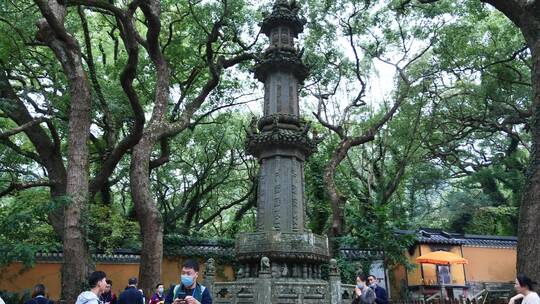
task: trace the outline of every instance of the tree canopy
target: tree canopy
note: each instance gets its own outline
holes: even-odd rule
[[[142,287],[149,290],[155,285],[163,252],[163,237],[183,236],[233,238],[237,232],[254,230],[256,216],[258,163],[244,152],[246,132],[252,116],[259,116],[263,90],[250,74],[250,68],[259,60],[265,41],[257,27],[272,1],[227,0],[215,1],[111,1],[91,0],[59,1],[1,1],[0,31],[9,34],[0,36],[0,252],[0,266],[19,259],[31,266],[36,252],[72,249],[85,261],[90,253],[125,248],[141,250],[146,268],[141,269]],[[462,233],[508,235],[519,234],[518,217],[536,182],[532,173],[537,160],[537,111],[538,52],[531,46],[533,25],[518,22],[511,9],[496,1],[459,0],[315,1],[299,1],[308,23],[298,42],[311,74],[300,89],[302,116],[311,123],[316,136],[324,139],[307,163],[305,173],[308,226],[316,234],[327,234],[344,244],[388,252],[387,263],[399,263],[402,250],[411,240],[396,239],[393,230],[432,227]],[[63,283],[66,299],[72,298],[87,268],[72,274],[77,280]]]

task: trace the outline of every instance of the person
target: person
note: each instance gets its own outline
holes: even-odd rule
[[[368,283],[369,287],[375,291],[376,298],[375,301],[378,304],[388,304],[388,295],[386,290],[382,287],[378,285],[378,281],[376,277],[373,275],[369,275],[367,279],[368,279]]]
[[[156,286],[156,291],[151,298],[149,304],[164,304],[164,286],[162,283],[158,283]]]
[[[509,304],[514,304],[518,299],[522,299],[522,304],[540,304],[540,298],[537,293],[533,291],[533,285],[538,284],[530,279],[530,278],[523,274],[518,274],[514,286],[518,294],[510,299]]]
[[[367,282],[367,278],[365,274],[359,272],[356,279],[357,283],[353,299],[352,304],[374,304],[376,297],[375,291],[369,287],[368,288]]]
[[[100,297],[100,301],[104,304],[117,304],[117,299],[116,295],[112,292],[112,280],[107,279],[106,281],[107,285],[105,290],[103,294]]]
[[[29,300],[24,303],[26,304],[50,304],[54,303],[50,300],[46,298],[46,287],[42,284],[36,284],[34,287],[32,294],[32,299]]]
[[[165,299],[165,304],[212,304],[212,299],[208,288],[198,283],[197,282],[199,271],[199,263],[195,260],[188,259],[183,263],[181,271],[181,280],[180,284],[172,286],[171,287]]]
[[[105,291],[107,285],[105,272],[101,271],[95,271],[90,274],[88,279],[88,283],[90,287],[90,291],[85,291],[80,294],[77,299],[76,304],[100,304],[99,296]]]
[[[143,298],[142,303],[145,304],[146,304],[146,299],[144,293],[142,289],[138,289],[141,294]]]
[[[120,294],[118,302],[120,304],[143,304],[143,294],[137,289],[137,285],[138,281],[137,278],[133,277],[128,280],[128,285],[124,291]]]

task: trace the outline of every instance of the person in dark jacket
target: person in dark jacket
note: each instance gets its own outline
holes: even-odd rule
[[[46,298],[46,289],[44,285],[42,284],[37,284],[36,286],[35,284],[32,294],[32,299],[29,300],[24,303],[26,304],[50,304],[54,303],[50,300]]]
[[[373,275],[369,275],[368,277],[368,281],[369,287],[373,289],[374,290],[376,295],[376,299],[375,300],[376,304],[388,304],[388,295],[386,290],[382,287],[378,285],[378,281],[376,277]]]
[[[181,273],[181,280],[180,284],[171,286],[165,300],[165,304],[212,304],[212,299],[208,288],[198,283],[197,284],[197,279],[199,271],[199,263],[195,260],[188,259],[183,263]]]
[[[128,281],[128,285],[124,291],[120,294],[118,302],[120,304],[142,304],[144,303],[143,299],[143,295],[137,288],[137,282],[138,284],[137,278],[132,277]]]

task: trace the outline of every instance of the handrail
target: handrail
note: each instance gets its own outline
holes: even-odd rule
[[[485,296],[482,300],[482,304],[485,304],[489,295],[489,291],[486,291],[486,295]]]
[[[483,293],[487,293],[487,289],[482,289],[482,290],[472,296],[473,299],[478,299]]]
[[[436,293],[426,299],[425,301],[428,302],[435,299],[441,295],[438,293]]]

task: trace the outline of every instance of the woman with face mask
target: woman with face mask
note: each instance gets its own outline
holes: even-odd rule
[[[374,291],[367,284],[367,276],[362,273],[357,273],[357,283],[353,299],[352,304],[371,304],[375,303],[376,296]]]
[[[164,285],[161,283],[160,283],[156,285],[156,291],[152,297],[151,298],[149,304],[163,304],[164,302],[165,295],[164,294]]]

